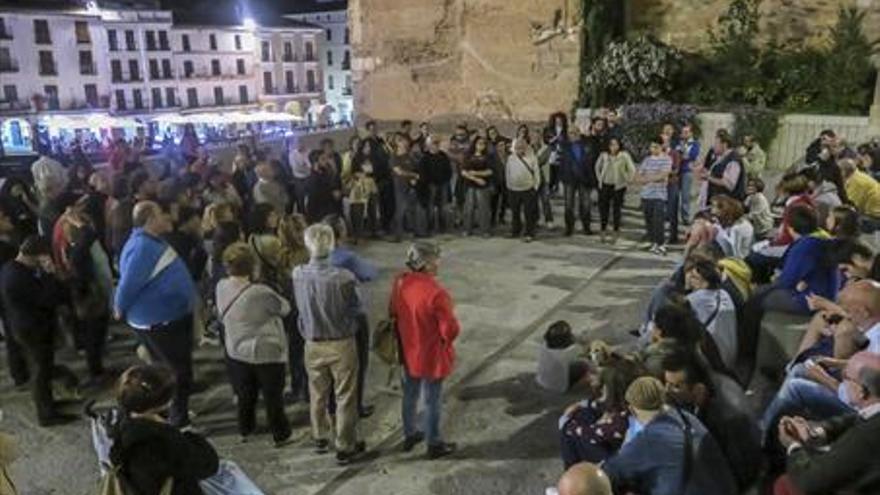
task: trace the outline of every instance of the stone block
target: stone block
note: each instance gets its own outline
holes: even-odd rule
[[[781,373],[784,367],[794,356],[807,329],[811,317],[772,312],[768,312],[763,318],[758,341],[756,364],[756,370],[760,372]]]

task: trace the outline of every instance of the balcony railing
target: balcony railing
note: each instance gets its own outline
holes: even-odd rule
[[[163,43],[160,43],[159,48],[160,51],[170,51],[171,49],[169,44],[167,40]]]
[[[57,71],[57,66],[56,62],[53,61],[49,62],[41,62],[39,69],[39,75],[44,76],[57,76],[58,72]]]
[[[207,71],[202,71],[198,72],[193,72],[188,74],[184,74],[183,79],[207,79],[211,80],[224,79],[235,79],[248,78],[252,77],[252,73],[240,73],[236,72],[215,74]]]
[[[111,76],[111,82],[116,83],[140,82],[144,81],[140,74],[132,76],[130,76],[127,78],[120,74],[115,74]]]
[[[288,63],[293,63],[298,62],[297,57],[293,55],[285,55],[282,60],[283,62]]]
[[[37,33],[35,37],[35,43],[38,44],[52,44],[51,38],[48,33],[43,34]]]
[[[97,71],[96,64],[93,62],[89,63],[80,63],[80,71],[81,75],[97,75]]]
[[[19,71],[19,66],[17,62],[13,60],[5,60],[0,62],[0,73],[13,73]]]
[[[349,60],[344,60],[341,65],[341,69],[344,70],[351,70],[351,64]]]
[[[353,93],[353,89],[349,87],[347,87],[342,89],[342,94],[345,96],[351,96]]]
[[[91,41],[90,36],[86,35],[82,36],[77,34],[76,38],[77,44],[91,44]]]
[[[305,58],[305,62],[315,62],[317,61],[316,57],[312,54],[306,54]]]
[[[1,30],[0,31],[0,40],[12,40],[13,36],[11,32],[4,29],[3,29]]]

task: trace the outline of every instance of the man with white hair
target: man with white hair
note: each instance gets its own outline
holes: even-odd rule
[[[461,329],[455,316],[451,296],[436,280],[440,259],[440,250],[436,245],[425,242],[416,242],[408,248],[406,264],[410,271],[401,275],[395,279],[390,302],[391,313],[396,319],[404,368],[402,377],[403,385],[402,418],[405,438],[403,449],[408,452],[423,440],[427,441],[427,454],[429,459],[436,459],[455,452],[456,444],[443,442],[440,434],[441,396],[443,381],[452,373],[455,357],[454,342]],[[416,424],[416,410],[422,392],[425,392],[425,428],[420,431]]]
[[[299,313],[299,329],[305,341],[305,362],[309,380],[311,426],[318,453],[326,453],[329,446],[329,438],[333,431],[327,407],[331,394],[335,394],[336,408],[335,442],[337,462],[341,465],[352,463],[365,449],[365,443],[357,441],[357,379],[358,361],[355,338],[359,315],[362,311],[357,279],[351,271],[331,265],[330,255],[336,245],[333,228],[325,224],[315,224],[306,229],[303,239],[310,254],[310,263],[296,267],[293,272],[293,287]]]

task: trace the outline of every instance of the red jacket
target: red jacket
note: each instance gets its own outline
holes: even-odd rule
[[[772,241],[770,245],[777,246],[789,246],[793,241],[793,239],[788,231],[790,220],[790,215],[793,208],[799,206],[804,205],[815,209],[815,203],[808,192],[800,195],[789,198],[784,209],[782,223],[776,236]]]
[[[447,291],[429,273],[411,272],[403,275],[399,280],[396,294],[392,292],[392,310],[397,318],[397,326],[400,335],[404,366],[411,377],[435,380],[443,379],[451,374],[455,358],[453,343],[460,331],[460,326],[454,314],[452,301]]]

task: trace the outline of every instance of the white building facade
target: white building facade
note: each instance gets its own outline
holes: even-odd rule
[[[323,74],[324,92],[327,104],[332,108],[332,117],[335,122],[354,123],[353,91],[351,71],[351,62],[350,31],[348,23],[347,2],[336,0],[313,0],[313,4],[308,4],[287,14],[288,18],[321,26],[323,29],[320,42],[321,47],[318,56]]]

